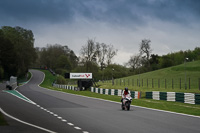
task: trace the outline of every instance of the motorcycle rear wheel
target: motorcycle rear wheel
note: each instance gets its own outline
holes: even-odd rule
[[[122,110],[125,110],[125,106],[121,105]]]

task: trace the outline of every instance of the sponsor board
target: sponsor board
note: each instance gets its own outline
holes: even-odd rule
[[[70,79],[92,79],[92,73],[70,73]]]

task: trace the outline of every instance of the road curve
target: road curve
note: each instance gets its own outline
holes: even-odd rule
[[[16,99],[16,110],[14,111],[9,110],[9,105],[4,105],[4,109],[10,114],[25,121],[45,128],[55,132],[64,133],[68,132],[101,133],[111,133],[109,132],[119,133],[123,132],[130,133],[134,132],[139,133],[161,133],[186,133],[190,132],[195,133],[200,133],[200,118],[198,118],[157,111],[134,107],[129,111],[122,111],[120,108],[120,104],[96,99],[59,92],[54,91],[39,87],[38,85],[43,81],[44,75],[42,72],[35,70],[30,70],[33,76],[29,83],[25,85],[18,88],[17,90],[24,95],[37,104],[37,106],[23,101],[23,103],[21,99]],[[20,112],[24,112],[23,114]]]

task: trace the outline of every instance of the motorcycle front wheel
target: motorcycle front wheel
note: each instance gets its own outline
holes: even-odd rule
[[[126,106],[127,110],[130,110],[130,103],[128,102],[127,101]]]

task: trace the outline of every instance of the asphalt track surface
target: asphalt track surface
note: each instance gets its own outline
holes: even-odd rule
[[[7,118],[15,130],[22,132],[34,132],[38,133],[43,132],[71,133],[123,133],[121,132],[130,133],[161,133],[159,132],[166,133],[200,133],[200,118],[177,114],[159,111],[136,107],[131,107],[131,111],[121,111],[119,103],[112,102],[91,98],[80,96],[59,92],[54,91],[39,87],[38,85],[43,81],[44,75],[42,72],[35,70],[30,70],[33,76],[29,83],[25,85],[18,88],[17,90],[31,100],[36,103],[36,105],[26,102],[11,95],[10,94],[1,92],[0,97],[0,107],[7,113],[19,119],[46,129],[50,131],[46,131],[30,126],[21,123],[15,122],[9,118]]]

